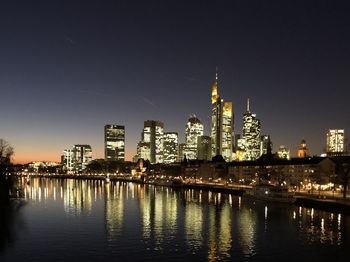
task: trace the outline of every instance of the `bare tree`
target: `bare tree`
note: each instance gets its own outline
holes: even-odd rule
[[[4,139],[0,139],[0,164],[9,163],[10,163],[11,159],[11,158],[14,153],[13,147],[5,140]]]

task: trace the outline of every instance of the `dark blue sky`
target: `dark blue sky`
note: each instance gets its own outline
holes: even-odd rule
[[[144,120],[151,119],[164,121],[166,131],[177,131],[183,141],[184,127],[190,114],[194,113],[204,122],[207,134],[209,132],[210,94],[216,65],[219,69],[219,93],[226,100],[234,102],[235,132],[241,134],[242,116],[248,96],[251,100],[251,108],[262,121],[262,132],[271,135],[275,150],[282,144],[289,146],[294,156],[301,139],[305,138],[312,154],[320,154],[325,147],[326,131],[330,128],[344,128],[347,135],[350,131],[349,110],[350,58],[350,5],[345,1],[139,1],[0,1],[0,89],[1,93],[0,114],[0,136],[10,142],[16,149],[15,160],[22,162],[33,160],[58,160],[62,150],[78,143],[92,144],[95,157],[103,157],[103,127],[107,122],[126,125],[126,148],[129,159],[135,152]]]

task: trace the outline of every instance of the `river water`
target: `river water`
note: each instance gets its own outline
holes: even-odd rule
[[[232,195],[196,190],[185,190],[113,181],[109,184],[96,180],[88,180],[32,178],[30,184],[25,186],[24,195],[25,204],[11,215],[1,226],[6,233],[0,240],[0,261],[157,261],[322,261],[350,261],[350,216],[291,205],[266,203]]]

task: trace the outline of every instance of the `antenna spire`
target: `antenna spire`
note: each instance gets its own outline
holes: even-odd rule
[[[248,97],[247,102],[247,112],[250,112],[250,101]]]
[[[218,77],[218,66],[216,66],[216,74],[215,79],[217,83]]]

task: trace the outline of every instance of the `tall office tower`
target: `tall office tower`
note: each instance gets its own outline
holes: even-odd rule
[[[197,150],[197,158],[200,160],[205,160],[210,161],[211,159],[211,137],[209,136],[200,136],[198,137]]]
[[[162,122],[158,121],[150,120],[148,120],[144,122],[144,128],[142,134],[142,140],[141,142],[145,143],[149,143],[150,147],[150,162],[153,163],[163,163],[163,135],[164,125]]]
[[[136,160],[141,159],[150,161],[151,156],[150,143],[144,142],[139,142],[137,145],[137,153],[138,159]]]
[[[65,149],[63,152],[62,158],[61,159],[61,163],[63,167],[63,171],[67,173],[70,173],[74,171],[74,167],[73,150],[71,149]]]
[[[261,136],[260,155],[271,155],[272,153],[272,145],[273,147],[270,137],[270,135],[263,135]]]
[[[198,137],[203,135],[204,131],[204,127],[200,120],[194,115],[189,118],[187,123],[185,132],[186,154],[187,159],[197,159],[197,149]]]
[[[244,156],[245,160],[255,160],[259,158],[260,156],[260,132],[261,126],[260,121],[256,116],[256,114],[252,114],[250,111],[249,99],[248,98],[247,105],[247,111],[243,116],[243,130],[242,135],[244,140],[245,146],[245,151]]]
[[[335,156],[336,155],[341,155],[345,153],[346,149],[345,150],[344,135],[344,129],[330,129],[327,133],[327,150],[326,148],[327,155]]]
[[[218,75],[216,72],[216,77],[213,85],[212,86],[212,93],[211,100],[212,106],[211,129],[212,156],[221,155],[227,161],[232,161],[232,145],[233,141],[232,137],[233,133],[233,119],[232,102],[225,102],[220,97],[218,93]]]
[[[163,146],[164,158],[163,162],[167,164],[176,162],[178,158],[178,133],[176,132],[165,132],[163,138]]]
[[[286,147],[283,145],[282,144],[279,148],[279,151],[278,149],[277,154],[278,158],[282,159],[286,159],[289,160],[290,158],[290,150]]]
[[[179,144],[178,162],[180,162],[184,161],[184,160],[186,153],[186,144],[184,143],[180,143],[182,144]],[[187,155],[186,158],[187,160]]]
[[[125,127],[123,126],[117,125],[113,125],[107,124],[109,125],[105,125],[104,130],[105,152],[105,160],[119,160],[124,161],[125,159]]]
[[[306,141],[303,139],[301,142],[301,143],[298,150],[298,158],[306,158],[308,155],[308,150],[306,145]]]
[[[73,156],[74,168],[75,172],[82,172],[86,167],[91,160],[92,162],[92,150],[90,145],[75,145],[73,148]]]

